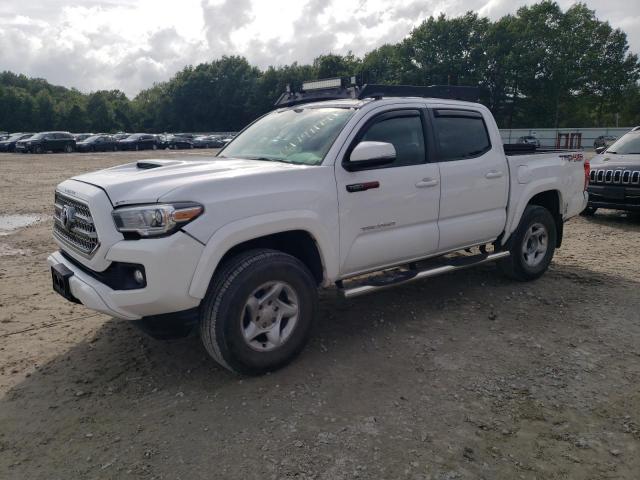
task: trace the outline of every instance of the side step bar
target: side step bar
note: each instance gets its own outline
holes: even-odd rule
[[[344,298],[352,298],[388,288],[426,278],[432,277],[501,259],[509,256],[511,252],[505,251],[501,251],[488,254],[482,254],[464,257],[453,258],[446,263],[433,268],[423,270],[411,269],[403,271],[390,271],[389,273],[372,278],[363,280],[366,281],[350,288],[342,286],[342,282],[338,282],[338,290]]]

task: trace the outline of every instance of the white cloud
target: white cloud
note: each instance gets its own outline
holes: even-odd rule
[[[430,15],[442,13],[453,17],[471,9],[495,19],[507,13],[514,13],[519,5],[535,3],[529,0],[351,0],[182,0],[178,2],[166,0],[52,0],[37,2],[18,0],[2,0],[0,6],[0,70],[8,70],[46,78],[51,82],[89,91],[100,89],[121,89],[131,96],[155,82],[166,80],[186,65],[211,60],[225,54],[241,54],[262,68],[294,62],[304,63],[323,53],[345,53],[349,51],[361,55],[384,43],[400,41],[415,26]],[[640,4],[626,0],[593,0],[587,2],[599,17],[626,31],[633,51],[640,52]],[[563,8],[569,7],[574,0],[559,0]]]

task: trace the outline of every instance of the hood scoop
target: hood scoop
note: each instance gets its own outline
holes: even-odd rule
[[[140,169],[151,169],[161,167],[166,165],[166,163],[165,162],[153,161],[146,161],[142,160],[144,161],[139,161],[136,163],[136,167]]]

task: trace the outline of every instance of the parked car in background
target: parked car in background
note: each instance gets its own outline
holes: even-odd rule
[[[72,135],[68,132],[52,131],[54,132],[40,132],[26,139],[18,141],[14,150],[24,153],[64,152],[69,153],[75,151],[76,142]]]
[[[540,142],[538,138],[534,136],[530,135],[526,136],[522,136],[518,138],[517,143],[522,144],[533,145],[537,147],[540,147]]]
[[[32,133],[15,133],[1,141],[0,139],[0,152],[14,152],[16,149],[16,145],[18,141],[27,139],[33,135]]]
[[[199,148],[218,148],[223,146],[223,144],[218,136],[212,135],[206,135],[202,136],[194,137],[193,141],[194,147]]]
[[[588,205],[582,214],[586,215],[593,215],[598,208],[604,208],[628,211],[640,211],[640,125],[621,137],[611,145],[592,159],[589,185],[588,190],[589,194]]]
[[[122,140],[130,136],[131,134],[123,132],[119,132],[113,135],[113,136],[117,141]]]
[[[189,149],[194,148],[194,143],[192,139],[188,137],[179,135],[165,135],[162,141],[162,147],[170,149]]]
[[[96,135],[93,135],[80,142],[77,142],[76,147],[79,152],[114,151],[118,151],[118,141],[111,135],[100,134]]]
[[[75,133],[77,134],[72,134],[76,142],[80,142],[96,134],[92,133]]]
[[[6,139],[10,136],[12,136],[7,132],[0,132],[0,140],[2,140]]]
[[[118,148],[121,150],[148,150],[152,149],[155,150],[161,146],[160,139],[154,134],[136,133],[118,141]]]
[[[617,139],[617,137],[609,135],[603,135],[596,138],[593,145],[594,146],[594,150],[600,148],[605,148],[613,144]]]

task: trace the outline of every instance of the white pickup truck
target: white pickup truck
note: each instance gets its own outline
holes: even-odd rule
[[[54,238],[60,249],[48,257],[55,290],[70,300],[117,318],[161,324],[166,318],[195,323],[208,353],[223,366],[241,374],[260,374],[283,366],[301,352],[313,329],[318,287],[335,287],[346,298],[494,260],[509,276],[522,281],[536,279],[545,272],[562,240],[563,222],[586,208],[589,167],[580,152],[556,152],[506,156],[497,126],[488,109],[477,103],[445,99],[380,95],[370,98],[323,101],[277,109],[249,125],[215,157],[203,160],[145,160],[78,176],[60,183],[55,192]]]

